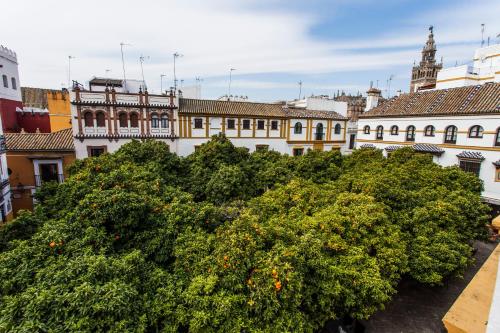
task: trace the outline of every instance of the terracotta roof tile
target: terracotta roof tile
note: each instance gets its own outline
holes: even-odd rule
[[[437,115],[450,115],[496,113],[500,113],[500,83],[488,83],[482,85],[427,91],[405,94],[393,98],[361,115],[359,118],[380,117],[416,116]]]
[[[324,119],[330,119],[343,120],[347,120],[347,118],[334,111],[313,110],[294,108],[289,108],[285,110],[287,117],[292,118],[301,118]]]
[[[485,159],[481,153],[480,152],[468,151],[462,151],[461,153],[457,155],[458,158],[469,159],[483,160]]]
[[[68,128],[52,133],[4,133],[5,136],[7,151],[74,151],[74,147],[72,129]]]
[[[179,101],[179,112],[183,113],[217,115],[252,116],[275,117],[285,117],[285,113],[281,104],[258,103],[248,102],[225,101],[213,100],[189,99],[181,98]]]

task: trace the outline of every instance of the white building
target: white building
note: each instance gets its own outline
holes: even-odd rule
[[[490,46],[477,49],[475,52],[472,65],[464,65],[443,69],[438,72],[436,89],[444,89],[458,87],[481,84],[488,82],[500,82],[500,44]]]
[[[178,98],[171,91],[169,95],[150,95],[146,92],[132,93],[121,93],[109,88],[102,91],[85,91],[78,88],[71,92],[73,127],[75,142],[76,158],[82,158],[115,151],[122,145],[134,139],[145,139],[152,138],[166,142],[172,152],[185,156],[195,151],[196,147],[210,140],[211,136],[221,133],[225,134],[236,146],[245,147],[252,151],[257,149],[266,148],[289,154],[298,155],[302,154],[308,149],[325,150],[345,150],[347,118],[333,111],[313,110],[302,108],[292,108],[282,104],[258,103]]]
[[[386,155],[395,149],[405,146],[412,146],[415,150],[432,154],[435,162],[443,166],[459,165],[464,170],[476,173],[484,182],[483,200],[496,205],[500,205],[500,83],[487,83],[482,85],[468,86],[439,90],[424,91],[401,95],[373,108],[359,117],[357,147],[370,146],[383,149]]]

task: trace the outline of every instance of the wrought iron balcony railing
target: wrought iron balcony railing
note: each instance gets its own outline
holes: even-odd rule
[[[40,187],[44,182],[54,181],[60,183],[62,183],[64,180],[64,175],[62,174],[53,174],[55,175],[47,176],[35,175],[35,183],[36,187]]]

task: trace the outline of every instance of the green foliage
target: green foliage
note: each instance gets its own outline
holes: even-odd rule
[[[63,184],[47,184],[36,194],[39,204],[33,213],[27,212],[0,228],[0,331],[223,332],[313,332],[322,327],[327,320],[347,316],[366,319],[389,301],[402,277],[407,276],[427,285],[443,284],[449,276],[460,275],[471,260],[471,241],[485,236],[487,209],[480,201],[481,182],[474,176],[455,168],[443,168],[432,163],[431,157],[402,148],[385,159],[379,150],[362,149],[344,157],[337,152],[310,152],[300,157],[292,157],[271,151],[258,151],[250,154],[246,149],[235,148],[225,136],[216,136],[190,156],[182,158],[168,152],[166,144],[153,141],[131,142],[114,153],[78,161],[70,169],[71,177]]]

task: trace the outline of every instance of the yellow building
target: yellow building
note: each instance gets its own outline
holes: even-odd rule
[[[67,167],[74,162],[75,158],[72,129],[68,128],[63,130],[51,133],[6,133],[5,137],[7,152],[7,161],[12,202],[14,216],[17,216],[17,212],[22,209],[32,210],[34,205],[33,195],[40,186],[45,182],[50,181],[63,182],[67,175]]]
[[[47,107],[48,105],[51,132],[55,132],[64,129],[71,128],[71,107],[69,98],[69,94],[67,90],[57,91],[59,90],[47,90]]]

